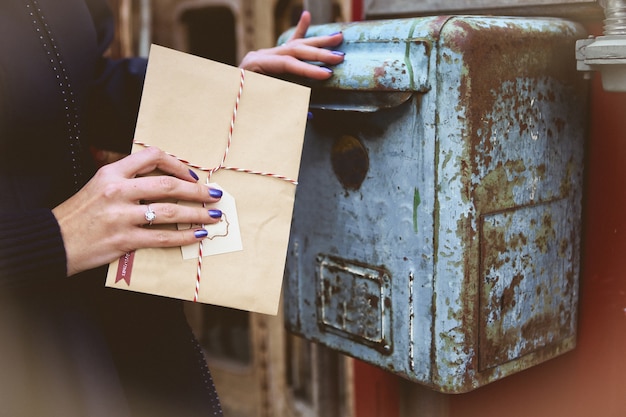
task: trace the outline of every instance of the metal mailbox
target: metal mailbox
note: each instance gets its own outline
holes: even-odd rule
[[[315,26],[308,35],[343,32],[346,58],[329,81],[312,85],[313,118],[307,128],[287,263],[284,300],[288,330],[444,393],[466,392],[569,351],[575,347],[577,315],[586,103],[586,85],[576,70],[574,44],[586,34],[579,25],[562,19],[465,16],[430,17]]]

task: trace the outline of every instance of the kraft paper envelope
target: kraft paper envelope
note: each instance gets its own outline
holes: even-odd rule
[[[246,71],[240,94],[241,76],[240,69],[152,44],[136,129],[133,153],[144,149],[145,145],[157,147],[197,167],[210,169],[219,167],[228,147],[224,166],[274,174],[297,181],[310,94],[309,88],[274,78]],[[219,232],[211,233],[203,244],[211,254],[204,252],[199,283],[197,275],[199,244],[185,248],[187,256],[180,247],[140,249],[121,258],[110,265],[106,286],[193,301],[197,293],[198,302],[275,315],[278,310],[296,187],[294,183],[271,176],[221,169],[211,175],[210,181],[223,190],[226,197],[232,197],[235,212],[227,205]],[[238,95],[240,99],[237,108],[230,147],[227,143]],[[203,183],[207,181],[208,173],[193,167]],[[192,225],[173,225],[167,227],[184,228]],[[223,244],[219,241],[227,236],[230,240]]]

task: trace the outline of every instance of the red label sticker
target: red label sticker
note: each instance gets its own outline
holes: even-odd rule
[[[128,252],[119,259],[118,266],[117,275],[115,280],[115,284],[121,280],[124,280],[130,286],[130,280],[134,258],[134,251],[131,252]]]

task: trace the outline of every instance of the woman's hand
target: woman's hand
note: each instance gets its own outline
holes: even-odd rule
[[[330,68],[309,63],[303,61],[320,62],[331,66],[341,63],[344,58],[344,53],[325,49],[337,46],[344,40],[341,32],[325,36],[304,38],[311,21],[311,17],[309,11],[304,11],[291,38],[285,44],[276,47],[249,52],[242,60],[240,68],[264,74],[291,74],[319,80],[329,79],[333,72]]]
[[[206,237],[205,229],[174,230],[145,227],[149,222],[145,217],[149,207],[141,202],[148,202],[155,215],[154,224],[190,223],[195,224],[209,224],[219,222],[221,211],[202,207],[202,203],[213,203],[219,201],[222,192],[197,182],[197,177],[186,165],[156,148],[152,147],[102,167],[95,175],[78,193],[52,210],[59,223],[66,251],[68,276],[111,262],[129,251],[147,247],[169,247],[186,245]],[[165,202],[152,202],[166,199],[171,201],[182,200],[199,203],[197,208]],[[140,176],[151,173],[156,169],[162,171],[164,175]]]

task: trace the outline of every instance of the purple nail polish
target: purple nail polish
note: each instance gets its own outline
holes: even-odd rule
[[[308,112],[307,115],[307,120],[311,120],[315,117],[314,116],[312,112]]]
[[[333,54],[339,56],[345,56],[345,53],[341,51],[338,51],[334,50],[330,52]]]
[[[199,177],[198,176],[193,170],[189,169],[189,172],[192,177],[197,181],[199,180]]]
[[[325,71],[329,73],[333,73],[334,71],[331,69],[327,67],[321,66],[320,68]]]
[[[221,218],[222,216],[222,211],[217,209],[212,209],[208,210],[210,217],[215,218]]]
[[[340,31],[332,33],[331,34],[327,36],[333,36],[343,33]]]
[[[204,238],[208,236],[208,231],[204,229],[199,229],[201,230],[197,230],[194,232],[194,236],[197,238]]]
[[[221,198],[223,194],[222,190],[217,189],[213,188],[209,188],[209,195],[214,198]]]

